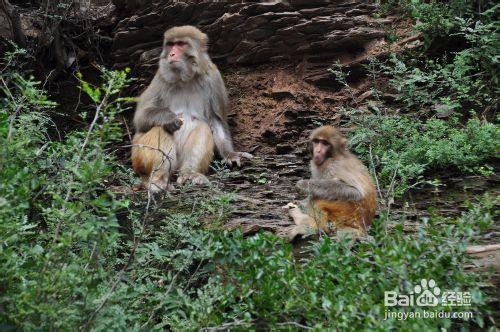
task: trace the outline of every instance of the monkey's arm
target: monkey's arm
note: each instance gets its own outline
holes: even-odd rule
[[[165,104],[161,99],[161,89],[165,86],[161,79],[157,73],[148,87],[141,95],[138,100],[136,111],[134,115],[134,125],[137,132],[147,132],[153,127],[158,126],[162,126],[165,131],[172,133],[180,128],[182,124],[182,122]]]
[[[222,158],[227,158],[234,150],[231,135],[229,129],[227,125],[223,120],[217,118],[212,121],[212,125],[211,125],[213,132],[215,144],[218,151]]]
[[[243,152],[235,152],[229,128],[227,122],[227,114],[228,101],[227,94],[223,80],[218,70],[215,70],[209,80],[208,85],[210,88],[210,102],[211,126],[213,132],[215,145],[220,155],[227,163],[232,164],[234,161],[239,167],[241,163],[241,158],[253,158],[251,154]]]
[[[217,119],[213,121],[211,126],[213,131],[214,141],[217,149],[219,153],[225,162],[231,165],[231,164],[236,163],[237,167],[241,166],[241,158],[254,158],[251,154],[244,152],[238,152],[234,151],[233,145],[229,129],[226,122]]]
[[[182,120],[175,114],[167,108],[164,108],[151,106],[143,109],[138,109],[134,117],[134,125],[137,132],[145,132],[149,131],[152,127],[159,126],[163,126],[164,130],[170,133],[174,132],[180,128],[182,124]]]
[[[329,200],[359,201],[363,198],[363,193],[359,189],[354,186],[347,183],[339,179],[323,180],[311,179],[309,180],[302,180],[298,181],[296,186],[301,190],[311,195],[315,198],[319,198]]]

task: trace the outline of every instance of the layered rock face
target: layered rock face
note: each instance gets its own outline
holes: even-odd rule
[[[210,41],[209,53],[216,63],[223,66],[242,65],[254,65],[275,62],[286,62],[296,66],[296,71],[306,81],[322,87],[331,87],[334,82],[332,75],[326,70],[336,61],[345,64],[356,63],[356,59],[362,58],[367,48],[382,42],[385,35],[384,25],[391,22],[387,19],[376,19],[372,16],[377,6],[369,1],[348,0],[344,1],[308,0],[298,0],[263,2],[237,2],[142,0],[113,0],[121,19],[115,30],[113,45],[113,54],[116,67],[131,66],[140,78],[139,83],[147,83],[155,69],[160,52],[163,32],[170,27],[188,24],[196,26],[209,35]]]

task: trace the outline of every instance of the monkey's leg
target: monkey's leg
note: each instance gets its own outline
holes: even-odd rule
[[[294,207],[296,208],[291,208],[289,211],[289,215],[291,216],[294,221],[296,225],[302,225],[312,227],[312,228],[316,228],[316,224],[313,218],[306,214],[301,211],[299,207]]]
[[[366,237],[367,234],[363,231],[357,228],[347,227],[337,228],[337,237],[342,238],[347,237],[352,239],[356,239]]]
[[[298,235],[305,235],[310,234],[310,228],[309,228],[305,225],[294,225],[288,232],[287,230],[286,236],[287,236],[289,241],[291,241],[295,239]]]
[[[290,208],[290,204],[283,208],[289,208],[289,213],[296,225],[289,230],[287,235],[289,240],[292,241],[298,234],[302,235],[311,234],[311,230],[317,230],[318,228],[326,232],[330,231],[327,228],[322,226],[326,222],[323,222],[321,218],[324,218],[324,215],[315,211],[311,211],[311,204],[307,203],[306,207],[307,213],[302,212],[299,207],[294,207]],[[314,217],[310,216],[309,213],[311,213]]]
[[[177,163],[175,146],[171,136],[160,127],[153,127],[149,132],[136,135],[133,140],[133,145],[141,145],[132,147],[132,163],[134,171],[143,177],[143,186],[149,190],[156,192],[170,189],[169,182],[170,175],[177,169]]]
[[[184,142],[178,151],[180,162],[179,179],[176,181],[181,184],[188,180],[192,181],[195,184],[203,184],[208,183],[208,179],[202,174],[206,173],[214,155],[214,139],[209,126],[204,122],[197,120],[192,120],[192,128]],[[186,127],[187,131],[189,128],[187,125]]]

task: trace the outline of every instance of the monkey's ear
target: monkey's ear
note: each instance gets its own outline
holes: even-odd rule
[[[203,52],[206,52],[208,48],[208,36],[206,34],[202,33],[199,38],[200,46]]]
[[[342,137],[339,139],[340,147],[342,150],[346,150],[347,148],[347,139],[343,137]]]

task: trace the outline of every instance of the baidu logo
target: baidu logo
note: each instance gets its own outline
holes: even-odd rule
[[[440,304],[447,306],[471,306],[471,292],[442,291],[433,279],[422,279],[419,284],[415,285],[409,294],[400,294],[395,291],[384,291],[384,302],[385,306],[392,307],[398,306],[403,307],[413,306],[426,307],[434,307]]]
[[[436,283],[434,279],[422,279],[418,284],[413,286],[409,294],[400,294],[395,291],[384,291],[384,303],[386,307],[392,307],[385,310],[385,319],[395,319],[402,320],[418,318],[456,318],[469,319],[473,317],[473,311],[450,311],[450,308],[443,310],[443,307],[448,307],[471,306],[472,297],[470,292],[450,291],[443,291]],[[411,309],[408,307],[423,307],[423,311]],[[440,305],[441,309],[435,307]]]

